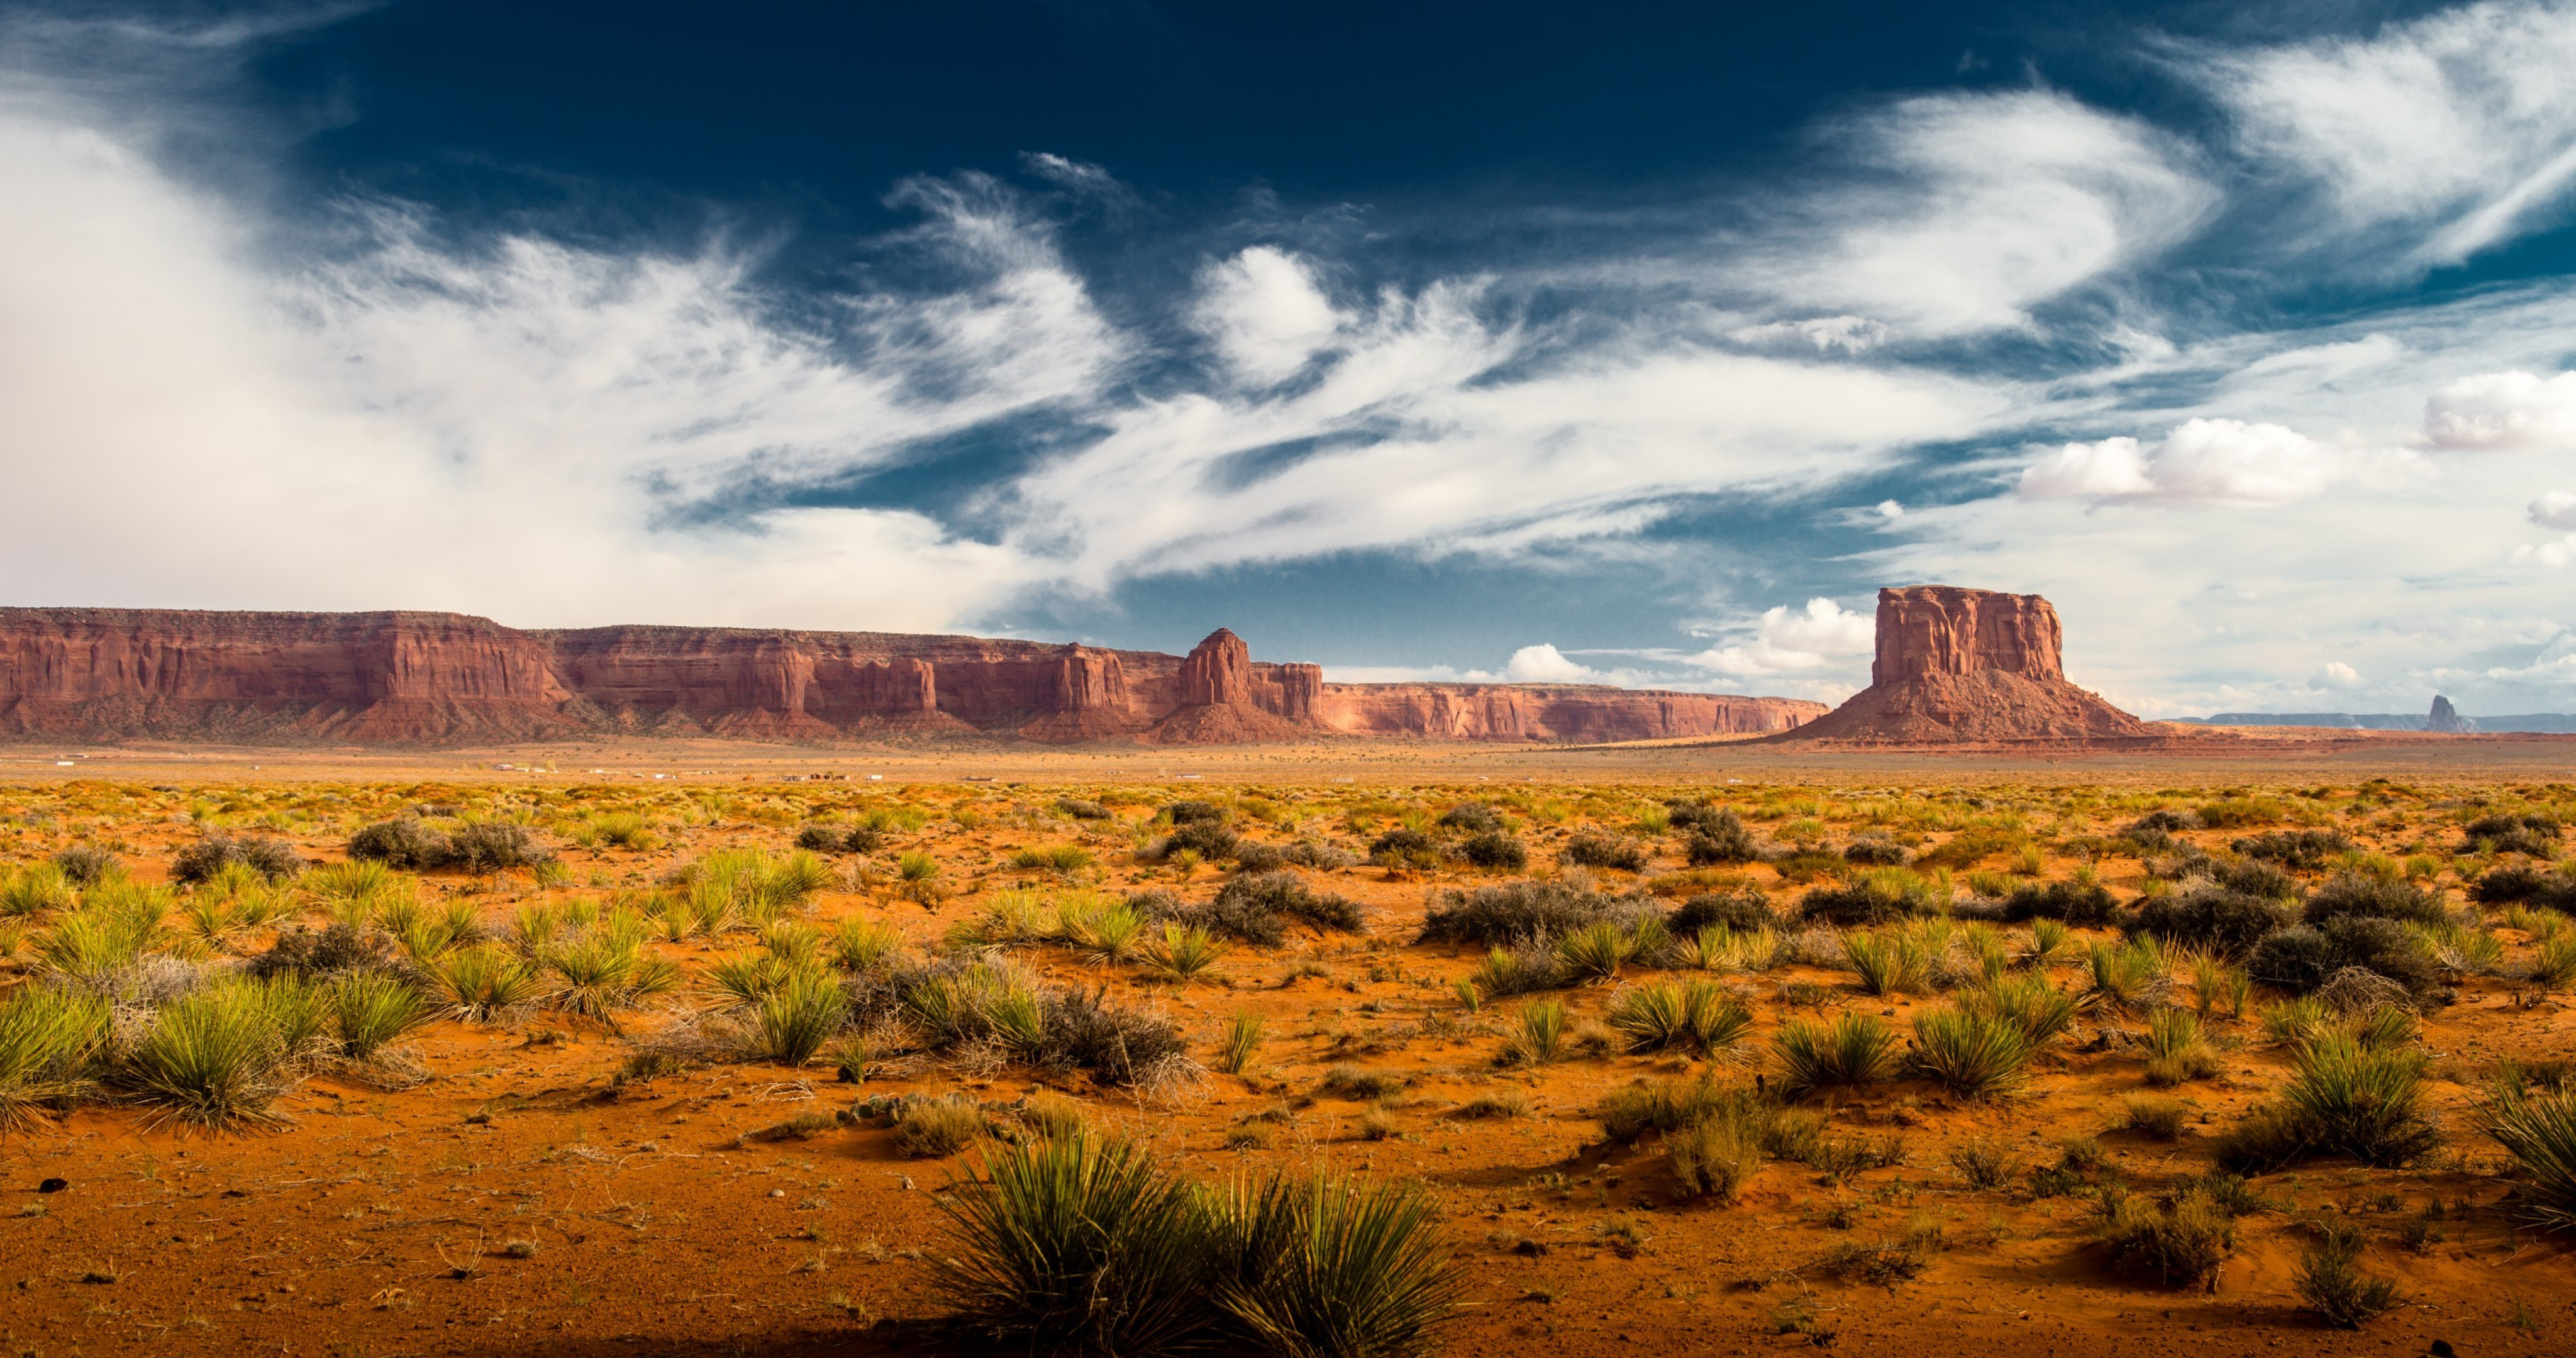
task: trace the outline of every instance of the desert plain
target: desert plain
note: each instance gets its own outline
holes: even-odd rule
[[[1417,1190],[1460,1304],[1433,1332],[1440,1352],[2109,1352],[2553,1352],[2576,1332],[2576,1254],[2535,1221],[2530,1176],[2481,1121],[2505,1088],[2546,1099],[2576,1064],[2561,913],[2492,884],[2555,881],[2555,842],[2470,832],[2576,816],[2565,741],[2287,743],[2259,758],[1829,755],[1736,744],[1596,749],[796,750],[705,742],[396,753],[128,748],[18,754],[0,773],[0,849],[13,884],[94,871],[88,886],[11,889],[0,986],[90,988],[119,1014],[75,1087],[25,1088],[0,1147],[0,1334],[12,1354],[974,1352],[1011,1350],[955,1317],[934,1266],[962,1249],[947,1203],[993,1158],[1065,1135],[1137,1144],[1160,1170],[1209,1186],[1312,1171]],[[250,968],[327,987],[380,972],[426,998],[363,1058],[328,1025],[228,1118],[119,1071],[146,1009]],[[2406,924],[2424,972],[2349,1014],[2248,977],[2253,958],[2139,933],[2142,906],[2241,887],[2291,917],[2342,881],[2437,901],[2441,917]],[[851,1001],[802,1061],[758,1051],[760,964],[808,965],[857,994],[860,971],[946,960],[1043,994],[1084,996],[1174,1047],[1143,1065],[940,1029],[897,997]],[[2419,1071],[2420,1144],[2250,1149],[2229,1137],[2283,1095],[2319,1032],[2369,1027]],[[1920,1067],[1917,1019],[1970,1010],[1999,983],[2069,996],[2073,1015],[1989,1087]],[[352,838],[383,824],[517,827],[517,864],[350,869]],[[1611,921],[1612,956],[1583,958],[1558,933],[1494,958],[1475,908],[1519,894]],[[1887,1034],[1877,1078],[1795,1087],[1783,1031],[1853,1020]],[[110,976],[60,936],[88,904],[124,893],[166,913]],[[2356,1330],[2322,1316],[2299,1282],[2326,1239],[2353,1242],[2353,1277],[2392,1284]],[[2111,1229],[2122,1204],[2168,1214],[2222,1203],[2185,1278]],[[556,959],[623,928],[650,983],[582,986]],[[443,965],[471,950],[528,977],[498,1004],[462,1005]],[[1752,1131],[1694,1162],[1673,1111],[1725,1106]],[[1273,942],[1228,935],[1218,900],[1288,901]],[[1656,989],[1732,1011],[1696,1029],[1640,1019]],[[1216,926],[1175,963],[1163,919]],[[2093,888],[2110,904],[2094,923],[2047,918]],[[1835,914],[1873,888],[1920,907]],[[314,947],[336,922],[365,941],[347,957]],[[755,904],[760,874],[804,878]]]

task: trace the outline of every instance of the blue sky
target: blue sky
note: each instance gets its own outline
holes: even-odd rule
[[[16,492],[0,508],[8,602],[259,608],[452,608],[531,626],[631,621],[984,632],[1176,650],[1227,624],[1265,658],[1322,660],[1334,676],[1581,680],[1839,698],[1865,682],[1875,587],[1930,580],[2048,594],[2065,614],[2072,676],[2151,716],[2230,710],[2419,710],[2438,689],[2473,713],[2576,709],[2576,4],[1547,6],[1053,4],[0,6],[0,450]]]

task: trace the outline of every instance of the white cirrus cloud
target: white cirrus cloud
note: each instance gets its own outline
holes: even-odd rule
[[[2163,440],[2151,444],[2126,436],[2065,445],[2024,469],[2016,487],[2025,498],[2219,505],[2266,505],[2311,498],[2355,472],[2349,455],[2281,425],[2220,418],[2194,418],[2174,427]]]
[[[2518,370],[2474,375],[2454,381],[2426,399],[2421,437],[2429,447],[2445,450],[2576,449],[2576,372],[2544,377]]]
[[[2202,51],[2186,66],[2232,114],[2240,144],[2257,164],[2319,193],[2328,212],[2316,235],[2391,234],[2401,245],[2395,257],[2421,266],[2454,263],[2557,220],[2576,181],[2576,7],[2558,0],[2494,0],[2383,26],[2368,36],[2341,36],[2255,49]]]
[[[1818,192],[1789,211],[1778,239],[1754,251],[1750,263],[1773,294],[1794,305],[1852,313],[1830,320],[1787,323],[1820,348],[1882,333],[1861,328],[1863,318],[1917,334],[1944,335],[2024,325],[2032,306],[2153,257],[2190,236],[2208,218],[2220,199],[2182,143],[2144,123],[2103,112],[2054,91],[2022,91],[2002,94],[1936,95],[1898,101],[1840,126],[1834,140],[1864,174],[1841,188]]]

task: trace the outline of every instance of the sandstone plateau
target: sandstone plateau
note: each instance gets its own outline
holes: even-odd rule
[[[1583,686],[1484,684],[1326,684],[1316,664],[1254,662],[1243,639],[1221,628],[1186,655],[958,636],[645,626],[523,631],[471,616],[425,612],[293,613],[61,608],[0,608],[0,733],[11,737],[424,745],[639,734],[831,742],[903,736],[1012,737],[1049,742],[1246,743],[1342,736],[1582,743],[1785,731],[1824,713],[1823,705],[1799,700]]]
[[[1773,740],[1875,746],[2068,744],[2099,747],[2152,746],[2187,738],[2172,728],[2142,721],[2067,681],[2061,664],[2062,628],[2054,607],[2043,597],[1942,586],[1881,589],[1878,599],[1872,685],[1830,713]]]

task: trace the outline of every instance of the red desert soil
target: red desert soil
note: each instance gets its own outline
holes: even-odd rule
[[[2146,862],[2108,837],[2150,809],[2208,807],[2229,826],[2177,835],[2214,852],[2263,830],[2328,827],[2412,870],[2452,905],[2496,856],[2462,852],[2460,824],[2486,806],[2576,811],[2562,745],[2284,747],[2280,759],[1951,760],[1744,749],[1471,752],[1303,747],[1172,752],[798,752],[701,744],[420,755],[112,750],[0,761],[0,861],[27,865],[78,842],[112,847],[148,882],[205,828],[280,835],[317,863],[341,858],[350,831],[420,803],[527,816],[570,871],[565,885],[432,873],[424,901],[471,900],[496,930],[524,905],[609,900],[720,849],[783,851],[809,820],[901,808],[920,814],[811,901],[811,920],[883,919],[922,953],[1004,891],[1165,887],[1204,901],[1225,874],[1137,861],[1153,812],[1181,797],[1224,803],[1250,841],[1366,847],[1382,830],[1474,800],[1497,807],[1530,847],[1528,872],[1300,870],[1368,910],[1364,936],[1294,933],[1282,949],[1233,948],[1216,984],[1165,987],[1050,945],[1013,950],[1039,974],[1168,1012],[1203,1060],[1228,1015],[1263,1015],[1269,1038],[1248,1070],[1156,1096],[1057,1076],[1097,1125],[1148,1141],[1166,1163],[1202,1180],[1304,1164],[1419,1181],[1437,1195],[1472,1303],[1442,1338],[1446,1354],[1738,1353],[1832,1346],[1853,1353],[2423,1353],[2437,1339],[2463,1354],[2560,1352],[2576,1332],[2576,1254],[2518,1222],[2509,1160],[2467,1118],[2500,1061],[2576,1061],[2576,1012],[2496,975],[2461,976],[2421,1028],[2443,1149],[2408,1170],[2319,1159],[2254,1181],[2272,1207],[2246,1216],[2211,1289],[2172,1290],[2108,1266],[2085,1195],[2035,1196],[2027,1178],[2071,1138],[2098,1137],[2111,1175],[2142,1192],[2209,1170],[2213,1138],[2282,1084],[2289,1061],[2254,1017],[2214,1019],[2218,1073],[2168,1091],[2191,1110],[2175,1141],[2113,1128],[2143,1084],[2136,1017],[2094,1013],[2039,1058],[2019,1095],[1980,1105],[1905,1078],[1823,1102],[1832,1135],[1902,1152],[1898,1163],[1833,1177],[1775,1158],[1732,1204],[1679,1200],[1656,1137],[1610,1146],[1593,1111],[1615,1089],[1697,1072],[1684,1057],[1590,1054],[1531,1068],[1495,1064],[1516,997],[1467,1012],[1455,990],[1479,950],[1413,942],[1430,893],[1551,875],[1571,834],[1610,829],[1653,848],[1645,873],[1597,872],[1597,885],[1679,899],[1736,882],[1792,909],[1807,890],[1768,865],[1692,870],[1651,821],[1669,796],[1733,806],[1772,845],[1883,833],[1917,856],[1983,833],[1990,852],[1953,854],[1956,883],[2065,879],[2087,861],[2123,904],[2147,890]],[[101,1101],[0,1141],[0,1336],[9,1354],[401,1354],[973,1351],[938,1322],[916,1257],[948,1247],[935,1195],[977,1158],[905,1159],[888,1129],[843,1124],[772,1142],[761,1131],[871,1096],[959,1090],[998,1107],[1037,1089],[1029,1070],[903,1055],[854,1088],[825,1065],[719,1064],[621,1082],[635,1043],[706,1003],[706,965],[754,942],[651,943],[691,980],[606,1030],[539,1007],[499,1025],[438,1021],[405,1039],[424,1083],[316,1072],[275,1105],[289,1126],[216,1135]],[[1754,1035],[1720,1077],[1750,1083],[1785,1019],[1849,1010],[1897,1028],[1948,994],[1863,996],[1847,969],[1805,963],[1719,977],[1753,1003]],[[2352,1334],[2303,1312],[2291,1281],[2314,1220],[2361,1226],[2368,1270],[2397,1279],[2404,1304]],[[1886,1285],[1835,1279],[1822,1264],[1840,1245],[1911,1242],[1922,1271]],[[898,896],[890,867],[903,852],[929,853],[952,893],[933,909]],[[639,813],[666,842],[644,852],[575,842],[603,813]],[[2016,1168],[2005,1188],[1970,1189],[1949,1154],[1972,1140],[2004,1147]],[[1369,1104],[1323,1087],[1336,1065],[1399,1077],[1368,1137]],[[1094,863],[1067,876],[1009,866],[1014,849],[1082,846]],[[0,970],[0,987],[36,983],[38,922]],[[1473,1120],[1455,1116],[1473,1098],[1520,1093],[1525,1114]],[[1555,991],[1581,1019],[1598,1016],[1615,986]],[[2500,926],[2506,976],[2533,955],[2528,931]],[[1107,802],[1111,822],[1059,815],[1065,797]],[[223,940],[234,957],[264,950],[266,929]]]

